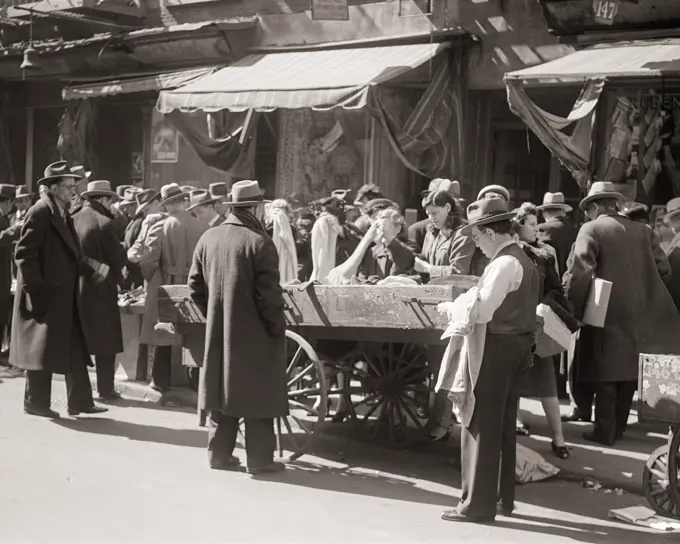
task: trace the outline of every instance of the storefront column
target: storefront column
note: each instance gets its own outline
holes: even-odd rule
[[[26,143],[25,166],[25,177],[24,184],[28,187],[29,191],[33,191],[33,161],[34,139],[34,113],[35,111],[33,107],[28,107],[26,110]]]

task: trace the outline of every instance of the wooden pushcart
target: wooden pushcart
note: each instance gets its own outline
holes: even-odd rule
[[[650,506],[659,514],[680,519],[680,484],[679,480],[680,462],[680,356],[641,354],[639,366],[639,402],[638,417],[640,421],[668,424],[670,427],[668,443],[658,448],[650,455],[643,472],[643,489]]]
[[[287,323],[288,392],[290,415],[277,423],[280,456],[287,449],[293,459],[308,451],[314,435],[326,421],[326,417],[335,402],[336,413],[340,405],[360,437],[392,443],[402,443],[423,432],[423,408],[427,406],[431,387],[425,345],[442,345],[440,338],[449,321],[436,310],[440,302],[451,301],[477,283],[478,277],[456,276],[446,285],[335,286],[315,285],[287,286],[284,290],[285,312]],[[204,354],[205,318],[191,300],[186,286],[161,286],[159,290],[159,325],[183,335],[184,365],[200,365]]]

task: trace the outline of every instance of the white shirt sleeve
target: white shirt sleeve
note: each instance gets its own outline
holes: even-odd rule
[[[508,294],[517,290],[521,284],[523,277],[523,269],[519,261],[511,255],[503,255],[491,261],[487,266],[478,284],[478,317],[476,322],[482,324],[488,323],[493,317],[495,312],[503,302]]]

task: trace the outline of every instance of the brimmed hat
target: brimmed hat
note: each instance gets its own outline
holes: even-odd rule
[[[34,195],[28,189],[26,185],[20,185],[15,188],[15,199],[26,198],[30,198]]]
[[[208,190],[210,194],[213,198],[221,200],[227,198],[229,193],[227,183],[225,182],[218,182],[209,184],[209,188]]]
[[[443,190],[447,192],[456,199],[460,197],[460,183],[455,180],[451,180],[443,178],[434,178],[429,184],[427,190],[421,192],[421,197],[424,198],[430,193],[437,191]]]
[[[137,205],[136,215],[140,213],[153,202],[159,200],[161,195],[156,190],[152,189],[146,189],[138,192],[134,195]]]
[[[92,172],[90,171],[86,171],[83,165],[77,165],[75,166],[70,168],[71,173],[72,173],[83,179],[89,179],[91,176]]]
[[[116,188],[116,192],[119,198],[123,199],[127,190],[136,187],[132,185],[121,185],[117,187]]]
[[[16,193],[16,189],[14,185],[6,184],[0,184],[0,200],[14,200]]]
[[[125,189],[122,199],[118,202],[119,208],[131,206],[136,206],[137,204],[136,200],[135,195],[141,191],[141,189],[135,186],[131,186]]]
[[[461,234],[468,235],[471,231],[472,227],[490,224],[505,220],[509,220],[515,217],[515,211],[508,211],[507,202],[497,198],[485,199],[483,198],[470,204],[467,209],[467,216],[468,224],[461,229]]]
[[[161,205],[165,206],[166,205],[178,200],[186,199],[188,196],[188,194],[182,190],[180,186],[176,183],[171,183],[165,185],[161,187]]]
[[[222,198],[215,198],[210,194],[209,190],[202,189],[198,189],[193,191],[189,195],[190,205],[186,210],[190,211],[200,206],[207,205],[219,202]]]
[[[101,196],[110,197],[115,199],[119,198],[116,192],[112,190],[110,181],[105,180],[95,180],[97,181],[88,182],[87,186],[87,190],[83,192],[80,196],[85,199],[93,197]]]
[[[666,223],[669,218],[674,216],[680,214],[680,197],[676,197],[668,201],[666,208],[666,213],[663,219]]]
[[[570,205],[566,204],[564,194],[561,192],[550,193],[552,192],[546,192],[543,199],[543,204],[537,207],[538,210],[555,209],[560,209],[564,210],[568,212],[573,209]]]
[[[586,206],[592,201],[604,199],[615,199],[620,201],[625,199],[624,195],[620,192],[616,190],[615,185],[611,182],[594,182],[591,187],[586,197],[580,202],[579,206],[581,210],[585,210]]]
[[[198,187],[191,185],[187,185],[189,184],[180,186],[180,189],[187,194],[195,190],[198,190]]]
[[[510,194],[508,190],[504,187],[496,184],[491,184],[493,185],[488,185],[482,188],[479,193],[477,197],[478,201],[484,198],[486,194],[492,192],[497,193],[503,195],[505,201],[509,203],[510,199]]]
[[[382,197],[382,193],[378,186],[374,184],[364,184],[357,192],[356,197],[354,203],[355,206],[363,206],[362,199],[369,194],[373,194],[380,198]]]
[[[231,197],[229,204],[233,207],[241,207],[252,206],[265,203],[269,201],[264,200],[264,194],[261,190],[259,184],[256,180],[244,180],[233,183],[231,190]]]
[[[44,177],[38,180],[38,185],[50,185],[58,182],[65,178],[78,179],[82,179],[84,176],[78,174],[74,174],[68,166],[67,161],[59,161],[49,165],[44,171]]]

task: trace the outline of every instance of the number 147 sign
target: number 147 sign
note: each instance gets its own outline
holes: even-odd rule
[[[620,0],[593,0],[594,19],[596,23],[608,25],[612,25],[615,17],[619,9]]]

